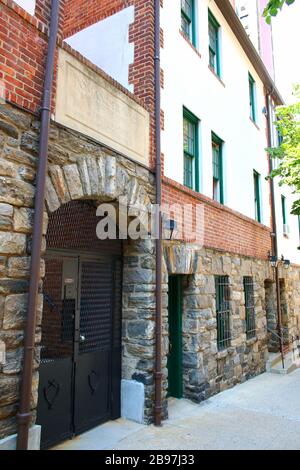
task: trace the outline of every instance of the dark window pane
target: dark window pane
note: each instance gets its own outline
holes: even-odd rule
[[[190,156],[186,154],[184,156],[184,185],[192,189],[193,187],[193,157]]]
[[[192,1],[194,0],[181,0],[181,7],[182,11],[187,17],[191,22],[192,16]]]
[[[191,38],[191,24],[186,18],[184,15],[182,15],[181,20],[181,27],[182,31],[186,37],[190,40]]]
[[[244,277],[244,287],[245,301],[246,327],[246,331],[247,339],[255,338],[256,334],[255,309],[254,290],[253,277]]]

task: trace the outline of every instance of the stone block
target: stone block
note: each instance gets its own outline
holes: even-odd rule
[[[17,177],[18,173],[18,168],[13,163],[6,160],[0,158],[0,174],[1,176],[5,176],[13,178]]]
[[[49,211],[52,212],[56,211],[60,206],[61,205],[53,185],[51,180],[49,176],[48,176],[46,180],[46,184],[45,197]]]
[[[29,233],[31,233],[32,229],[33,222],[34,210],[33,209],[25,208],[15,208],[14,213],[14,230],[18,232]]]
[[[129,338],[132,339],[137,339],[141,338],[152,339],[154,336],[155,327],[155,323],[151,321],[141,320],[138,320],[134,321],[129,321],[127,324],[127,333]]]
[[[11,124],[4,120],[0,119],[0,131],[4,132],[7,135],[14,138],[15,139],[17,139],[19,134],[17,128]]]
[[[18,179],[0,176],[0,202],[11,204],[15,206],[21,206],[32,207],[34,200],[35,189],[32,185],[28,183]]]
[[[0,382],[0,386],[1,406],[3,406],[8,405],[17,402],[19,398],[19,394],[20,378],[16,377],[2,376]]]
[[[27,113],[20,111],[15,108],[11,106],[7,106],[6,104],[1,104],[0,107],[0,116],[3,121],[12,123],[16,128],[19,128],[23,130],[28,129],[30,126],[31,121],[32,117]]]
[[[20,255],[24,253],[26,249],[26,235],[16,233],[0,231],[0,253],[5,254],[18,254]]]
[[[72,199],[79,199],[83,197],[83,191],[81,183],[80,176],[77,165],[76,164],[73,164],[69,165],[65,165],[63,169],[65,178],[69,191],[70,195]]]
[[[12,350],[7,350],[6,353],[6,361],[2,368],[3,373],[7,375],[15,375],[20,373],[22,367],[23,353],[23,349],[21,346],[20,348]]]
[[[200,366],[200,359],[199,354],[192,352],[184,352],[183,355],[183,367],[185,368],[189,368],[198,369]]]
[[[70,201],[70,197],[66,182],[61,167],[57,165],[51,165],[49,169],[52,181],[55,188],[56,189],[56,193],[62,204],[66,203]]]

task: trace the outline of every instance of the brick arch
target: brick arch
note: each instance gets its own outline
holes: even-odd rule
[[[115,202],[122,198],[126,198],[128,207],[135,210],[150,209],[151,201],[149,196],[145,188],[136,177],[128,170],[124,166],[118,165],[116,157],[105,155],[102,153],[98,156],[84,156],[78,157],[74,164],[69,162],[65,165],[53,164],[49,165],[46,188],[46,207],[49,214],[59,209],[62,205],[71,201],[88,200],[98,203],[109,202]]]

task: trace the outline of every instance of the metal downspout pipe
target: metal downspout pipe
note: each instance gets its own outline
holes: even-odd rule
[[[156,204],[159,209],[157,212],[157,219],[158,237],[156,241],[156,324],[155,353],[155,371],[154,375],[155,381],[155,394],[154,417],[154,422],[156,426],[160,426],[162,421],[162,255],[163,251],[162,230],[162,215],[160,211],[162,200],[162,189],[161,148],[161,99],[160,76],[160,0],[154,0],[154,16],[155,20],[154,31],[154,58],[155,76],[154,80],[155,94],[155,137],[156,159]]]
[[[29,293],[26,326],[25,327],[24,350],[23,369],[20,396],[20,405],[19,412],[17,416],[18,423],[17,450],[27,450],[29,429],[31,421],[31,410],[30,406],[32,385],[34,349],[35,344],[36,315],[40,274],[41,252],[43,223],[48,151],[52,88],[53,80],[55,55],[58,29],[59,7],[59,0],[52,0],[50,27],[47,56],[44,87],[41,110],[41,120],[39,152],[38,170],[36,184],[34,220],[32,239],[31,261],[30,274]]]
[[[280,340],[280,350],[282,361],[282,365],[284,369],[284,354],[283,347],[282,324],[281,305],[280,292],[280,288],[279,269],[277,264],[275,270],[276,295],[277,315],[277,327],[278,333]],[[274,181],[271,177],[269,181],[270,183],[271,204],[272,224],[272,255],[278,259],[278,239],[277,230],[276,213],[275,196]],[[267,132],[268,148],[272,147],[271,128],[271,114],[270,93],[266,93],[266,98],[267,120]],[[270,155],[268,155],[269,171],[269,175],[273,169],[272,159]]]

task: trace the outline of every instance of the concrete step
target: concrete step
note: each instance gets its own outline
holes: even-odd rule
[[[296,369],[300,368],[300,359],[299,355],[297,351],[291,351],[285,354],[284,361],[284,367],[283,369],[281,354],[275,353],[270,353],[268,362],[267,360],[266,368],[267,372],[278,374],[283,374],[283,375],[292,373]]]

